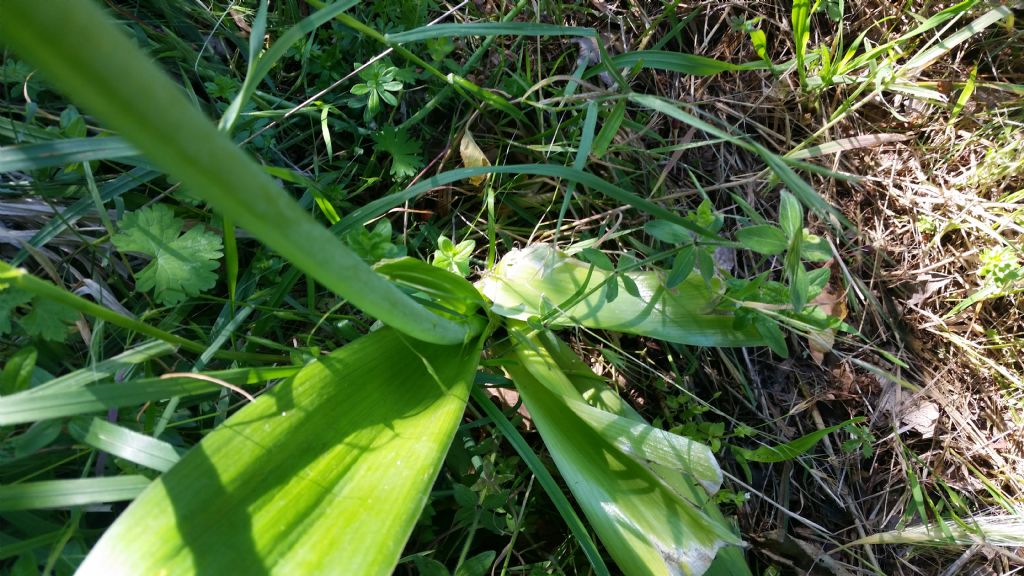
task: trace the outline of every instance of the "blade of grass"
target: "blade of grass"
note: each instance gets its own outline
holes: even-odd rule
[[[755,61],[739,64],[735,64],[697,55],[674,52],[649,50],[647,51],[632,51],[614,56],[611,60],[611,65],[617,68],[632,68],[638,65],[644,68],[666,71],[695,76],[707,76],[725,72],[743,71],[767,69],[771,68],[768,64],[762,61]]]
[[[161,472],[166,472],[180,460],[180,456],[170,444],[147,435],[136,432],[98,418],[94,418],[85,426],[73,421],[69,426],[70,434],[79,441],[95,448],[137,464]]]
[[[250,36],[248,67],[245,79],[239,92],[232,101],[219,122],[220,129],[229,133],[236,122],[241,111],[260,83],[280,59],[284,56],[294,43],[323,24],[328,22],[346,10],[358,4],[358,0],[340,0],[327,5],[307,17],[289,29],[276,40],[266,52],[262,54],[268,4],[267,0],[262,0]]]
[[[115,476],[117,477],[43,481],[0,486],[0,512],[49,508],[63,508],[93,504],[130,500],[138,496],[151,482],[147,477],[135,475]]]
[[[652,110],[662,113],[711,135],[724,139],[740,147],[758,154],[767,165],[789,190],[798,197],[803,204],[825,218],[832,217],[845,226],[849,226],[849,222],[840,212],[830,205],[805,181],[801,178],[785,163],[785,159],[771,152],[759,144],[733,135],[726,131],[682,110],[673,104],[654,96],[633,94],[629,97],[631,101]]]
[[[219,385],[210,381],[181,377],[169,378],[142,378],[119,383],[97,384],[67,390],[29,391],[0,398],[0,425],[5,426],[70,416],[97,413],[114,408],[133,406],[174,397],[185,397],[211,393],[222,389]],[[293,376],[300,370],[301,366],[283,366],[271,368],[243,368],[204,372],[203,375],[238,386],[252,385]]]
[[[82,162],[131,158],[139,156],[140,152],[124,139],[116,137],[87,137],[85,138],[64,139],[48,142],[0,147],[0,173],[33,170],[70,165]]]
[[[445,37],[449,38],[479,36],[496,36],[501,35],[525,37],[565,36],[576,37],[596,37],[596,31],[591,28],[574,27],[549,24],[522,22],[479,22],[475,23],[456,23],[429,25],[402,32],[384,35],[386,42],[390,45],[394,45]]]
[[[117,372],[172,353],[177,349],[173,345],[160,341],[150,341],[123,352],[113,357],[53,379],[25,392],[30,394],[67,392],[107,378],[113,377]]]
[[[565,166],[542,164],[522,164],[471,168],[461,168],[445,172],[423,180],[401,192],[389,195],[371,202],[351,212],[337,224],[330,229],[336,233],[342,233],[356,228],[390,210],[444,185],[479,175],[494,174],[518,174],[548,176],[572,181],[597,191],[612,199],[631,206],[640,211],[671,222],[707,238],[717,239],[717,235],[672,211],[609,182],[593,174]]]
[[[462,342],[479,327],[455,323],[429,312],[371,270],[356,254],[321,226],[247,156],[187,101],[177,86],[123,34],[93,2],[39,3],[28,0],[10,0],[4,4],[5,16],[0,22],[0,37],[74,99],[116,129],[148,157],[223,214],[227,215],[299,268],[311,274],[317,281],[383,322],[420,339],[446,343]]]

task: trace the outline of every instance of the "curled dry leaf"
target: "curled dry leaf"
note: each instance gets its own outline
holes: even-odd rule
[[[816,306],[829,316],[836,318],[841,321],[845,319],[847,311],[844,295],[833,292],[830,286],[826,286],[819,295],[810,302],[810,306]],[[811,356],[819,366],[823,365],[825,354],[832,350],[835,339],[835,329],[830,328],[822,330],[809,332],[808,343]]]
[[[471,132],[467,129],[464,134],[460,143],[460,153],[463,163],[466,168],[470,168],[490,166],[491,164],[486,156],[477,144]],[[486,179],[488,175],[477,175],[469,178],[469,182],[475,186],[480,186]]]

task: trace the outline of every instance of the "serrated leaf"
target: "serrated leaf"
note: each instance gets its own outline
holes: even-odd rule
[[[78,319],[78,314],[74,310],[53,301],[35,297],[31,311],[20,319],[20,326],[31,336],[37,336],[47,340],[56,341],[63,341],[67,334],[67,325]]]
[[[15,310],[17,307],[27,303],[32,299],[32,294],[13,286],[5,286],[0,291],[0,335],[6,334],[10,332],[12,327],[11,321]]]
[[[750,250],[761,254],[772,255],[780,254],[786,250],[788,244],[786,233],[780,228],[770,225],[756,225],[743,228],[736,231],[736,238],[745,247]]]
[[[377,150],[388,154],[391,158],[390,174],[397,179],[406,179],[415,176],[423,165],[421,152],[422,148],[420,141],[409,136],[407,132],[397,130],[391,127],[387,127],[374,136]]]
[[[220,237],[198,226],[181,235],[182,220],[174,216],[173,212],[167,205],[158,204],[127,214],[121,223],[121,231],[111,239],[120,250],[142,253],[152,257],[151,262],[136,275],[138,289],[144,291],[153,290],[157,300],[164,305],[175,305],[214,286],[218,277],[213,271],[219,266],[217,261],[222,255],[222,242]]]
[[[463,163],[466,168],[473,168],[489,166],[492,164],[477,144],[471,132],[467,129],[464,133],[460,143],[459,150]],[[468,181],[475,186],[479,186],[488,178],[487,174],[468,177]]]

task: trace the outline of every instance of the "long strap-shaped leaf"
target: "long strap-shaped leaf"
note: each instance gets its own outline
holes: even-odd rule
[[[227,420],[141,495],[106,533],[80,568],[79,575],[147,574],[390,574],[418,517],[462,415],[479,357],[479,346],[437,346],[409,339],[386,327],[351,344],[309,366]]]
[[[649,336],[673,342],[703,346],[761,346],[766,342],[752,327],[735,329],[732,315],[713,311],[719,297],[696,273],[674,289],[664,288],[664,274],[656,272],[628,273],[639,291],[630,295],[617,277],[564,254],[548,244],[536,244],[507,253],[492,271],[476,285],[493,303],[493,311],[500,315],[523,320],[550,313],[553,326],[577,325]],[[609,283],[617,283],[617,296],[609,302]]]
[[[623,452],[589,423],[567,408],[567,401],[582,402],[583,397],[571,384],[539,339],[530,335],[522,323],[511,323],[514,355],[519,362],[505,365],[505,369],[516,385],[559,470],[595,530],[623,573],[630,575],[652,574],[697,576],[705,572],[721,546],[740,543],[726,525],[713,520],[670,487],[649,468],[633,457]]]
[[[309,216],[266,173],[188,102],[181,90],[128,39],[91,0],[0,0],[0,39],[40,69],[47,78],[79,104],[102,119],[169,174],[179,179],[193,192],[330,289],[381,321],[417,338],[438,343],[453,344],[465,341],[472,330],[463,324],[432,314],[378,275],[340,241]]]
[[[604,378],[594,373],[570,348],[566,343],[550,332],[536,334],[534,340],[538,345],[536,350],[546,353],[571,385],[587,404],[596,408],[634,422],[646,425],[646,420],[616,393]],[[702,510],[713,522],[725,526],[731,526],[731,522],[725,518],[713,500],[708,499],[705,487],[698,486],[699,475],[686,469],[689,458],[682,458],[667,466],[649,460],[652,471],[686,500],[700,504]],[[712,563],[705,573],[706,576],[751,576],[751,571],[744,558],[742,549],[737,546],[727,546],[719,550]],[[623,439],[612,436],[612,444],[620,445]],[[599,429],[600,432],[615,432]]]

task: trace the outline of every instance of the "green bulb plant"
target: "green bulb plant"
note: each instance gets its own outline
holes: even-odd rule
[[[551,329],[576,326],[619,331],[698,346],[764,346],[771,340],[756,322],[737,323],[736,291],[721,280],[678,264],[669,288],[666,271],[605,270],[542,244],[509,253],[475,285],[466,280],[469,245],[443,241],[433,265],[408,257],[370,262],[317,222],[227,135],[245,100],[283,51],[275,46],[260,56],[258,34],[245,86],[219,128],[192,105],[180,90],[92,1],[0,0],[0,41],[33,65],[58,89],[118,133],[156,167],[323,286],[380,322],[381,327],[301,367],[238,368],[211,372],[206,376],[235,387],[280,378],[286,379],[231,416],[182,457],[151,436],[136,441],[153,448],[150,463],[164,473],[151,482],[140,476],[29,483],[0,495],[0,508],[21,509],[47,504],[53,490],[89,485],[90,493],[75,504],[135,498],[84,559],[80,574],[297,573],[386,574],[392,572],[427,498],[474,388],[484,347],[489,346],[505,374],[516,385],[564,480],[619,571],[628,574],[747,574],[740,537],[712,500],[723,476],[709,447],[650,426],[577,356]],[[152,400],[209,393],[214,383],[180,377],[106,383],[113,372],[96,366],[85,376],[61,378],[0,398],[0,425],[24,424]],[[359,209],[339,224],[350,231],[434,186],[488,173],[532,173],[569,179],[695,233],[707,232],[702,226],[576,168],[527,164],[454,170]],[[11,265],[0,262],[0,290],[20,290],[157,341],[155,345],[127,351],[119,362],[136,363],[177,349],[210,357],[205,347],[79,297]],[[593,541],[542,466],[533,468],[565,517],[597,574],[610,574]],[[592,35],[592,31],[537,25],[484,25],[480,33]],[[356,2],[336,2],[314,13],[296,27],[301,32],[342,14]],[[686,113],[650,96],[627,95],[636,104],[686,120]],[[770,163],[792,189],[800,182],[778,157]],[[508,421],[485,398],[481,406],[507,432]],[[787,266],[803,280],[797,307],[808,301],[799,262]],[[430,30],[403,35],[403,42],[432,37]],[[224,358],[252,360],[254,355],[215,351]],[[393,85],[385,81],[380,98],[389,103]],[[789,236],[798,238],[800,222],[792,221]]]

